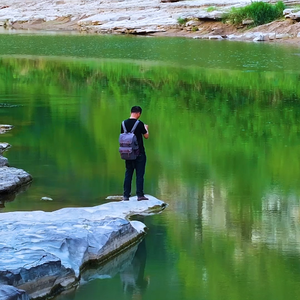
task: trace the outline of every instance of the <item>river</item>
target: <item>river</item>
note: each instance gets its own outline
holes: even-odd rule
[[[140,119],[149,125],[150,138],[145,143],[148,160],[145,179],[145,192],[169,203],[168,208],[161,214],[143,218],[149,229],[147,236],[139,246],[135,259],[113,276],[95,279],[79,287],[76,291],[57,297],[57,300],[122,299],[203,299],[208,300],[231,299],[279,300],[299,298],[300,219],[300,49],[296,47],[258,43],[195,40],[182,38],[152,38],[148,37],[45,34],[18,33],[13,35],[0,34],[0,123],[14,125],[14,129],[1,137],[1,142],[8,142],[13,146],[5,155],[12,166],[26,170],[35,178],[30,187],[12,199],[2,202],[1,212],[41,210],[49,211],[72,206],[93,206],[107,202],[106,196],[122,194],[124,163],[118,155],[118,139],[121,121],[129,116],[130,106],[139,105],[144,109]],[[41,197],[50,197],[53,201],[42,201]]]

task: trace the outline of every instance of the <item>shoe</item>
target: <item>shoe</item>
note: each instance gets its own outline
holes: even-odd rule
[[[144,196],[140,196],[142,197],[138,197],[137,201],[148,200],[150,199]]]
[[[122,200],[125,201],[129,201],[129,197],[125,197],[125,195]]]

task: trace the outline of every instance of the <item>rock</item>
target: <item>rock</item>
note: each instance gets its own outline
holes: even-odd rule
[[[300,20],[300,11],[295,13],[291,13],[288,15],[285,16],[288,17],[293,20],[297,20],[296,21]]]
[[[24,171],[24,170],[11,167],[3,166],[4,167],[0,167],[0,194],[3,193],[11,193],[13,192],[23,185],[25,185],[31,182],[33,180],[32,179],[31,175]]]
[[[102,262],[129,246],[138,242],[145,234],[145,225],[138,221],[128,221],[128,216],[135,214],[146,215],[161,211],[166,207],[165,203],[148,194],[149,201],[137,201],[135,197],[131,197],[129,201],[113,202],[94,207],[82,208],[66,208],[52,212],[35,211],[31,212],[18,212],[2,213],[0,232],[1,237],[0,250],[1,257],[0,264],[0,285],[11,285],[17,288],[25,290],[31,299],[53,296],[52,292],[68,289],[77,284],[80,278],[81,270],[85,269],[91,262]]]
[[[202,19],[207,20],[211,19],[212,20],[221,20],[223,18],[224,12],[215,10],[216,11],[208,12],[204,10],[200,10],[199,12],[193,14],[193,17],[195,17],[199,19],[200,20]]]
[[[222,40],[223,39],[222,36],[218,35],[211,35],[213,36],[209,36],[208,39],[211,40],[213,39],[218,40]]]
[[[8,159],[0,155],[0,168],[3,167],[8,166]]]
[[[260,35],[262,36],[255,37],[253,40],[254,42],[263,41],[264,41],[264,37],[265,39],[264,35]]]
[[[228,36],[227,34],[227,39],[231,40],[232,39],[236,39],[239,37],[234,34],[229,34]]]
[[[190,21],[189,21],[184,25],[188,27],[189,26],[199,26],[204,22],[192,20]]]
[[[29,300],[29,297],[24,290],[21,290],[16,288],[12,286],[6,285],[0,285],[0,299],[3,300]]]
[[[256,35],[250,32],[251,33],[248,33],[244,34],[244,39],[251,40],[252,39],[253,40],[256,36]]]
[[[49,197],[42,197],[41,200],[46,201],[53,201],[53,199]]]
[[[2,156],[2,153],[12,146],[8,143],[2,142],[0,144],[0,195],[12,193],[16,193],[18,189],[32,181],[31,175],[24,171],[19,169],[9,167],[8,159]],[[6,133],[7,131],[12,129],[14,127],[11,125],[6,125],[0,124],[0,134]]]
[[[269,40],[273,40],[276,39],[276,33],[269,33],[268,37],[269,35]]]
[[[262,41],[267,41],[268,39],[268,35],[260,32],[255,32],[252,34],[256,37],[252,40],[255,42]]]
[[[14,127],[11,125],[0,125],[0,134],[2,134],[8,131],[9,130],[10,130]]]
[[[290,9],[285,9],[284,8],[283,13],[284,17],[286,15],[288,15],[293,12],[293,9],[289,8]]]
[[[254,20],[250,19],[246,19],[242,21],[242,24],[245,25],[250,25],[254,23]]]
[[[9,148],[11,147],[11,145],[7,143],[0,143],[0,155]]]
[[[286,39],[290,37],[290,35],[286,33],[282,33],[284,34],[276,34],[276,39]]]

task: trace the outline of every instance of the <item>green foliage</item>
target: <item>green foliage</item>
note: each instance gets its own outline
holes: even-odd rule
[[[14,147],[6,153],[11,164],[29,171],[37,179],[30,190],[32,201],[14,201],[15,210],[27,210],[34,205],[40,210],[39,196],[47,192],[57,200],[50,203],[58,207],[99,205],[103,196],[121,193],[124,170],[123,162],[118,158],[117,143],[120,121],[128,116],[128,109],[134,102],[144,108],[142,120],[150,124],[152,137],[145,142],[149,160],[146,179],[147,193],[161,195],[172,203],[172,211],[167,213],[157,226],[150,226],[154,242],[146,245],[156,249],[147,258],[147,274],[161,276],[162,285],[156,285],[157,299],[164,293],[172,296],[167,299],[196,299],[200,298],[240,300],[246,298],[259,300],[299,299],[299,273],[297,269],[298,253],[291,245],[292,236],[299,231],[299,212],[297,204],[299,198],[300,158],[299,130],[300,126],[300,100],[299,69],[286,68],[281,71],[259,71],[247,72],[247,65],[241,70],[229,69],[220,58],[216,68],[184,65],[178,58],[177,64],[169,63],[165,57],[159,63],[146,61],[40,57],[36,58],[4,56],[0,60],[0,104],[19,104],[14,108],[1,107],[0,112],[1,122],[15,125],[15,129],[2,137]],[[295,55],[285,55],[288,51],[277,52],[279,48],[263,47],[264,55],[270,50],[275,59],[283,56],[286,67],[290,65],[289,59],[297,66]],[[265,211],[264,197],[269,194],[281,206],[271,211]],[[168,275],[163,268],[148,273],[163,261],[175,260]],[[249,45],[245,45],[246,52],[240,51],[243,60],[249,53]],[[160,240],[163,244],[157,261],[157,244]],[[158,238],[165,229],[168,238]],[[166,47],[160,47],[157,52],[163,55]],[[289,204],[292,208],[290,214],[285,209]],[[148,260],[155,256],[157,265]],[[273,232],[274,244],[269,244]],[[212,204],[207,200],[209,194],[212,198]],[[273,186],[279,188],[272,194]],[[211,52],[216,56],[212,48],[207,49]],[[147,40],[138,39],[141,44]],[[208,48],[213,43],[205,43]],[[197,52],[201,45],[197,43]],[[155,228],[159,234],[153,234]]]
[[[215,6],[211,6],[206,9],[207,12],[211,12],[216,10],[216,7]]]
[[[283,11],[285,7],[284,3],[281,1],[277,2],[275,5],[267,3],[261,1],[259,2],[254,2],[251,4],[244,7],[238,8],[233,7],[228,14],[224,15],[224,19],[235,25],[242,24],[242,21],[246,19],[251,19],[254,21],[254,25],[256,26],[268,23],[282,17]]]
[[[179,17],[177,20],[180,25],[184,25],[187,21],[187,20],[188,19]]]

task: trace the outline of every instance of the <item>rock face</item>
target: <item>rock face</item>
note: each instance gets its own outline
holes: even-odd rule
[[[1,222],[0,233],[1,237],[0,248],[1,259],[0,264],[0,285],[9,285],[21,290],[25,290],[30,299],[47,297],[78,284],[81,271],[86,265],[104,261],[138,241],[145,233],[145,225],[137,221],[129,221],[127,217],[134,214],[139,214],[143,215],[161,211],[166,207],[165,203],[149,195],[149,201],[137,201],[133,197],[129,201],[113,202],[90,208],[66,208],[52,212],[35,211],[31,212],[14,212],[1,214]],[[4,300],[11,298],[0,298]]]

